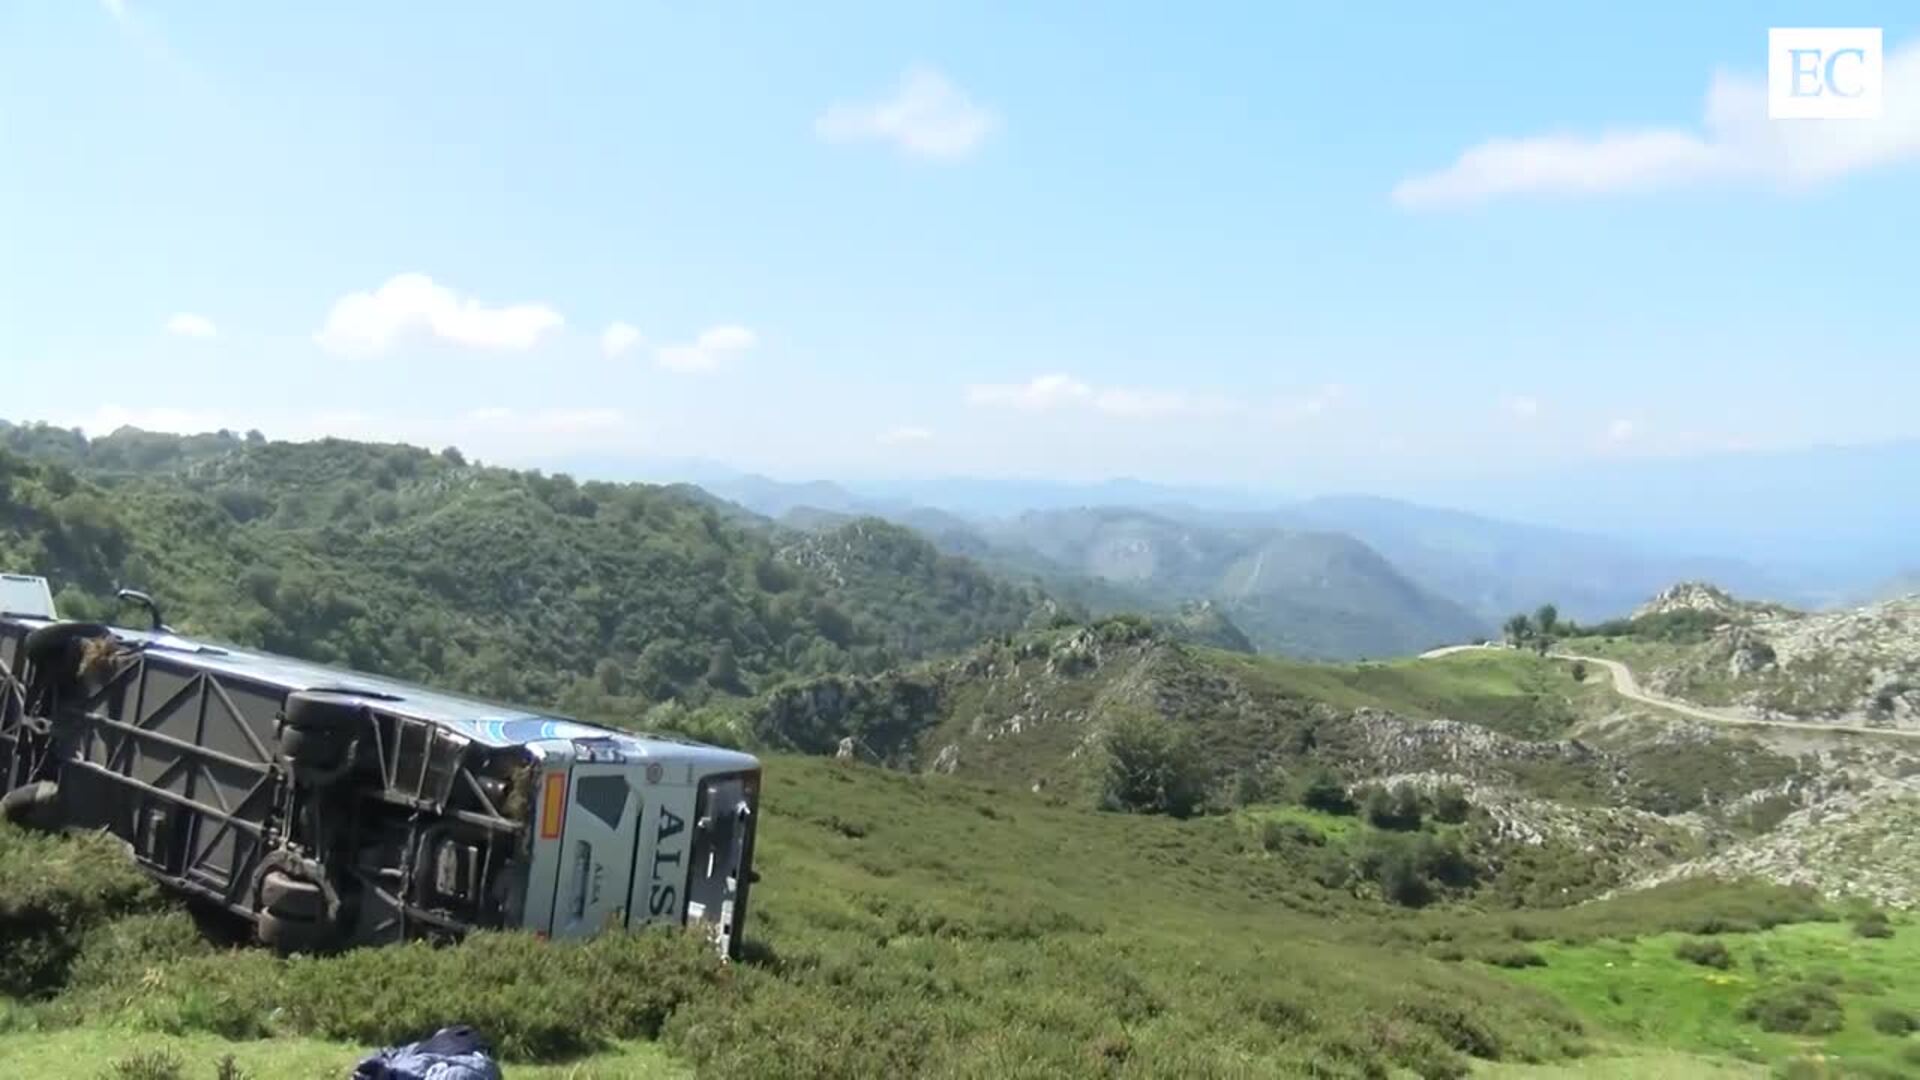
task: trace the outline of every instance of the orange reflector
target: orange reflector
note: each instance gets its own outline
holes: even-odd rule
[[[541,839],[558,839],[562,836],[566,805],[566,772],[547,773],[544,783],[540,833]]]

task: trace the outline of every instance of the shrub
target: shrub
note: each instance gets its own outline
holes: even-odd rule
[[[1579,682],[1584,682],[1588,673],[1588,669],[1585,661],[1575,661],[1572,665],[1570,674],[1574,681]]]
[[[1872,1025],[1876,1031],[1890,1036],[1903,1037],[1920,1029],[1920,1016],[1909,1010],[1889,1007],[1876,1010],[1872,1018]]]
[[[183,1066],[179,1058],[167,1051],[142,1051],[114,1061],[102,1076],[102,1080],[183,1080]]]
[[[1205,794],[1205,776],[1198,751],[1189,735],[1165,720],[1138,714],[1124,717],[1109,732],[1106,742],[1108,754],[1104,801],[1111,808],[1133,812],[1164,813],[1179,817],[1189,816],[1200,806]]]
[[[1689,938],[1676,943],[1674,954],[1678,958],[1697,965],[1727,970],[1734,964],[1732,955],[1723,943],[1716,939],[1706,938]]]
[[[1756,993],[1741,1009],[1742,1018],[1755,1023],[1765,1031],[1807,1035],[1823,1035],[1838,1031],[1844,1024],[1844,1010],[1831,989],[1819,983],[1803,981],[1769,988]]]
[[[116,844],[103,836],[57,836],[38,834],[0,824],[0,995],[33,996],[55,991],[64,981],[83,938],[93,928],[117,916],[158,905],[159,893]]]
[[[1261,829],[1261,846],[1265,851],[1274,852],[1290,847],[1318,847],[1326,845],[1326,837],[1321,831],[1301,822],[1279,820],[1266,822]]]
[[[1438,789],[1434,797],[1433,816],[1436,821],[1449,824],[1458,824],[1466,821],[1471,811],[1471,804],[1463,788],[1456,784],[1447,784]]]
[[[1875,910],[1859,915],[1853,922],[1853,931],[1858,937],[1878,939],[1891,938],[1894,934],[1894,930],[1886,913]]]
[[[1353,814],[1357,807],[1346,786],[1336,774],[1324,768],[1320,768],[1311,773],[1302,787],[1299,801],[1303,806],[1317,811],[1344,816]]]
[[[1496,967],[1515,969],[1546,966],[1546,959],[1535,950],[1524,945],[1515,944],[1490,946],[1479,952],[1479,960]]]
[[[1362,801],[1368,821],[1376,827],[1396,831],[1414,831],[1419,829],[1422,821],[1422,807],[1418,792],[1409,785],[1402,783],[1390,791],[1377,787],[1368,788]]]

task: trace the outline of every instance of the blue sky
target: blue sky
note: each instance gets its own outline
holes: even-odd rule
[[[0,17],[0,413],[87,426],[214,427],[456,443],[493,461],[704,457],[789,477],[955,472],[1358,488],[1505,466],[1920,436],[1914,255],[1920,212],[1920,13],[1900,4],[1107,5],[1035,16],[1032,5],[408,4],[266,5],[215,0],[15,0]],[[1881,121],[1769,124],[1763,115],[1767,27],[1884,26],[1888,109]]]

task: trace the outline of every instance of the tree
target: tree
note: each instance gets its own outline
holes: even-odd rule
[[[1433,816],[1437,821],[1450,824],[1459,824],[1466,820],[1471,810],[1471,805],[1463,788],[1457,784],[1445,784],[1436,791],[1434,799]]]
[[[706,682],[715,689],[731,692],[739,692],[741,688],[740,673],[734,647],[730,640],[722,639],[714,648],[705,678]]]
[[[1519,613],[1509,618],[1503,626],[1505,637],[1509,643],[1517,646],[1525,643],[1533,637],[1533,626],[1531,618],[1526,613]]]
[[[1369,822],[1379,828],[1395,831],[1414,831],[1420,828],[1422,817],[1422,806],[1418,791],[1403,782],[1389,791],[1379,787],[1371,787],[1365,796],[1364,805]]]
[[[1544,636],[1554,634],[1559,625],[1557,607],[1551,603],[1545,603],[1538,608],[1535,614],[1534,620],[1540,633]]]
[[[1107,735],[1108,766],[1105,781],[1105,802],[1114,809],[1186,817],[1198,809],[1204,795],[1205,777],[1195,746],[1185,732],[1166,721],[1153,716],[1133,715],[1122,718]]]
[[[1357,808],[1345,784],[1331,771],[1323,767],[1315,770],[1307,779],[1300,792],[1300,803],[1307,808],[1336,815],[1351,815]]]

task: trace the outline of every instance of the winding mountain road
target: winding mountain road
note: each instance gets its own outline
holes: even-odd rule
[[[1630,669],[1621,661],[1603,658],[1556,652],[1549,654],[1554,659],[1583,662],[1601,666],[1609,671],[1615,692],[1626,699],[1693,719],[1725,725],[1780,728],[1825,733],[1841,733],[1904,738],[1920,738],[1920,731],[1868,727],[1859,725],[1766,719],[1749,716],[1734,711],[1700,706],[1654,694],[1642,689]],[[1433,659],[1468,651],[1500,651],[1506,647],[1494,645],[1457,645],[1431,650],[1420,655],[1420,659]]]

